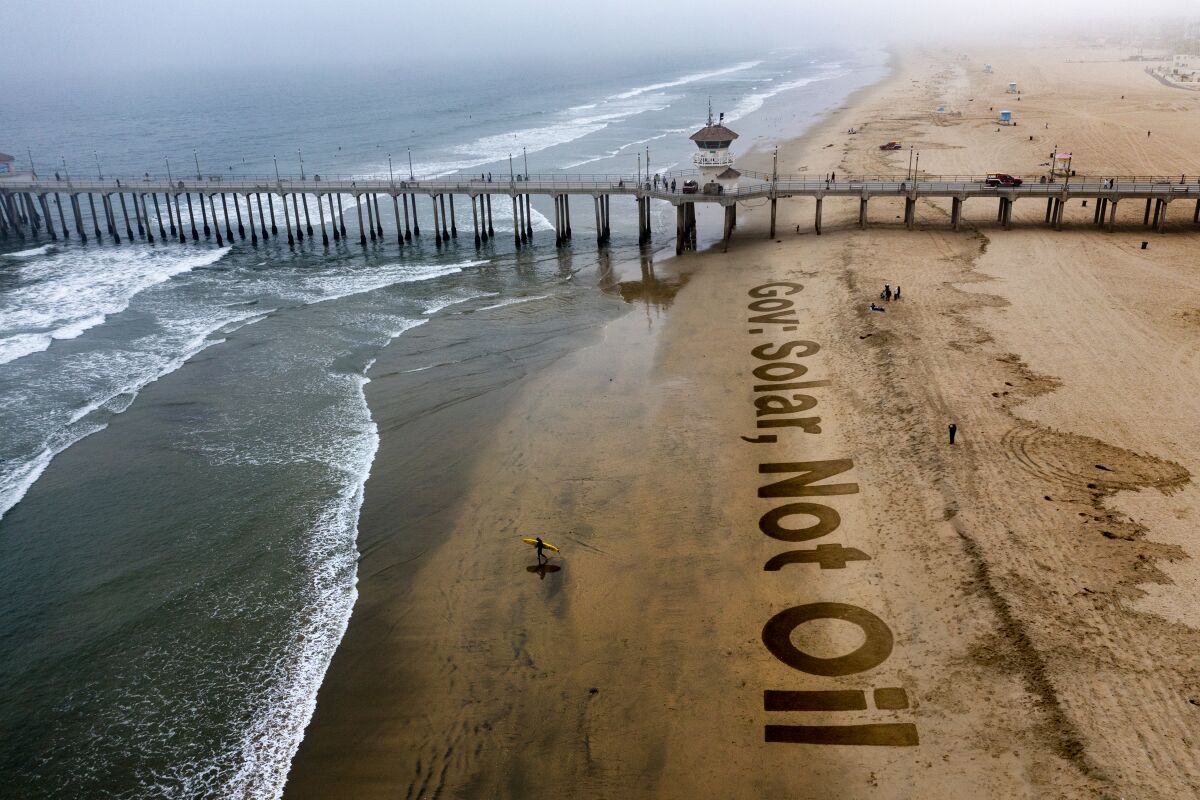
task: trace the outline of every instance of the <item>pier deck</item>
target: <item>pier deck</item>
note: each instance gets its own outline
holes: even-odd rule
[[[860,226],[866,227],[871,198],[904,198],[906,227],[915,223],[917,201],[926,197],[952,200],[951,225],[958,229],[966,200],[992,199],[998,202],[997,221],[1009,228],[1013,204],[1020,199],[1046,200],[1045,222],[1061,229],[1063,209],[1072,200],[1094,200],[1093,224],[1112,230],[1120,200],[1145,200],[1143,224],[1164,231],[1168,204],[1181,200],[1196,200],[1191,222],[1200,224],[1200,177],[1126,176],[1083,176],[1026,182],[1020,186],[989,186],[984,176],[843,176],[834,181],[810,176],[779,177],[755,172],[744,172],[738,188],[721,193],[685,192],[683,183],[699,179],[694,170],[662,174],[657,181],[626,175],[535,175],[498,180],[463,176],[427,179],[384,179],[372,177],[327,177],[201,176],[195,179],[146,176],[141,178],[47,179],[26,173],[0,178],[0,237],[36,235],[43,226],[52,239],[58,238],[48,200],[57,203],[62,234],[69,237],[68,217],[63,213],[61,196],[68,197],[77,234],[85,242],[89,226],[99,238],[103,228],[119,243],[120,233],[113,197],[120,202],[126,237],[134,238],[126,197],[130,198],[139,237],[151,239],[149,204],[153,200],[160,236],[166,238],[157,197],[165,197],[172,236],[186,242],[180,199],[187,201],[192,238],[199,238],[191,197],[197,195],[205,238],[210,237],[209,211],[221,243],[215,199],[221,199],[226,237],[234,237],[225,197],[233,195],[240,237],[246,237],[236,196],[244,195],[253,244],[257,244],[251,199],[257,200],[263,239],[278,233],[274,197],[281,198],[289,243],[313,233],[307,198],[315,197],[324,243],[328,243],[324,217],[327,202],[335,240],[346,235],[341,196],[354,196],[361,244],[383,236],[378,197],[392,197],[398,242],[402,245],[418,234],[416,196],[431,198],[437,244],[457,236],[455,195],[469,199],[476,246],[493,236],[491,196],[510,197],[515,221],[514,241],[518,247],[532,239],[529,199],[534,194],[554,200],[556,245],[571,239],[570,196],[592,197],[599,244],[609,239],[609,197],[634,196],[639,208],[639,242],[650,241],[650,201],[661,201],[677,208],[677,253],[695,246],[695,203],[724,206],[726,246],[736,223],[736,208],[739,201],[770,201],[771,209],[770,235],[774,235],[777,200],[809,196],[817,201],[813,228],[820,234],[824,198],[857,198]],[[85,225],[79,200],[84,197],[92,211],[89,225]],[[262,205],[264,195],[270,208],[270,234]],[[364,195],[369,227],[361,220]],[[305,223],[301,228],[299,198],[303,203]],[[287,197],[295,214],[295,235]],[[102,211],[94,210],[97,197]]]

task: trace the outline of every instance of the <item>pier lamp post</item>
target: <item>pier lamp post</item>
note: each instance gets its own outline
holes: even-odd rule
[[[32,175],[35,180],[37,179],[36,169],[30,148],[27,146],[27,155],[29,160],[30,166],[30,170]]]
[[[411,151],[411,147],[407,148],[408,155],[408,159],[410,174],[410,180],[414,180],[413,168],[412,164]]]
[[[510,166],[510,183],[515,184],[515,177],[513,167],[512,153],[509,153],[508,158]]]
[[[914,151],[912,146],[910,144],[910,153],[907,173],[907,177],[910,181],[912,176],[913,155]]]
[[[96,161],[98,176],[99,180],[103,180],[102,172],[101,167],[100,160],[98,156],[98,152],[94,150],[94,156]]]
[[[641,153],[637,153],[637,186],[640,187],[642,182],[641,174]]]
[[[67,182],[70,184],[70,178],[66,160],[65,159],[65,155],[60,156],[63,168],[63,172]]]
[[[196,178],[198,182],[202,180],[200,167],[199,167],[197,150],[194,147],[193,152],[194,157],[194,161],[196,168]]]
[[[917,151],[915,165],[912,178],[914,183],[916,182],[919,171],[919,161],[920,155]]]
[[[304,164],[301,150],[299,148],[297,151],[299,160],[301,179],[303,182],[305,179],[305,175]]]
[[[281,185],[281,180],[278,168],[277,156],[273,155],[274,166],[276,175],[277,183]]]
[[[173,184],[173,179],[169,162],[169,157],[164,157],[165,162],[168,175],[168,182],[169,186]]]
[[[524,174],[525,180],[528,180],[529,176],[528,162],[527,158],[526,147],[523,146],[522,149],[524,164]]]
[[[389,172],[389,183],[394,190],[394,177],[393,172],[392,157],[390,153],[388,154]]]

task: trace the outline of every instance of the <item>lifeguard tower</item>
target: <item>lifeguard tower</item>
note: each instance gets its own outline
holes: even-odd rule
[[[1017,83],[1013,82],[1009,82],[1007,85],[1006,93],[1013,94],[1017,94],[1018,92]]]
[[[1052,160],[1051,174],[1054,176],[1069,176],[1072,171],[1073,156],[1071,152],[1054,152]]]
[[[735,189],[741,173],[733,167],[733,158],[729,151],[732,141],[738,137],[737,133],[723,125],[723,112],[714,125],[710,101],[706,126],[690,136],[700,150],[693,156],[693,162],[700,174],[700,192],[706,194],[721,194]]]

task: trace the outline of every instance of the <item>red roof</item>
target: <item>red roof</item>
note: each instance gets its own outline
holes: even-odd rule
[[[691,135],[690,139],[694,141],[729,141],[738,138],[738,134],[729,129],[723,125],[720,124],[716,125],[709,125]]]

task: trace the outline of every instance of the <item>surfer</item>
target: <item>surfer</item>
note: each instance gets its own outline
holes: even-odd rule
[[[545,545],[540,536],[536,537],[536,542],[535,546],[537,551],[538,562],[540,563],[544,560],[548,561],[548,557],[544,555],[543,549]]]

